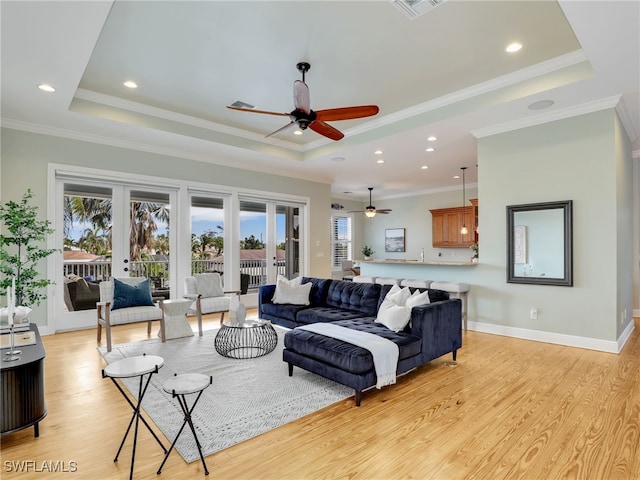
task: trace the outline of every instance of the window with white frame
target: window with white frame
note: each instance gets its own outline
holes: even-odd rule
[[[350,215],[346,215],[334,214],[331,219],[332,225],[331,231],[332,237],[332,264],[333,270],[340,270],[342,260],[350,260],[353,258],[352,245],[352,219]]]

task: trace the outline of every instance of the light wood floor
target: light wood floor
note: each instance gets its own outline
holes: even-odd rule
[[[640,479],[640,335],[636,318],[636,330],[620,355],[526,341],[468,331],[464,333],[464,346],[458,353],[458,365],[450,366],[450,356],[438,359],[399,379],[396,385],[364,394],[360,409],[350,399],[206,458],[212,479],[386,479],[491,480],[566,479],[607,480]],[[100,377],[104,362],[96,350],[95,330],[65,333],[44,337],[46,352],[46,396],[49,415],[41,423],[39,439],[33,439],[33,428],[2,437],[2,468],[0,475],[3,479],[79,478],[86,479],[127,479],[130,465],[130,447],[127,443],[118,463],[112,461],[132,411],[110,381]],[[155,473],[164,455],[145,429],[141,430],[134,478],[204,479],[201,462],[187,464],[174,451],[160,476]],[[77,473],[8,472],[15,462],[32,460],[37,470],[46,465],[77,466]],[[122,343],[147,338],[144,324],[114,328],[114,343]],[[216,317],[206,322],[208,329],[218,325]],[[285,364],[275,375],[287,375]]]

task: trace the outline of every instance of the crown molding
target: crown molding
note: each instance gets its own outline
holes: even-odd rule
[[[640,134],[640,126],[637,121],[638,119],[634,119],[632,115],[630,114],[624,96],[616,106],[616,110],[625,129],[632,143],[637,139]]]
[[[118,138],[86,133],[7,118],[1,118],[0,127],[33,133],[92,143],[178,158],[229,167],[241,170],[254,171],[326,184],[333,183],[330,178],[319,178],[318,174],[314,172],[295,171],[287,170],[286,175],[274,172],[273,166],[266,163],[264,167],[255,162],[245,167],[239,165],[237,161],[232,159],[228,160],[220,157],[194,153],[186,150],[173,149],[139,142],[135,142]]]
[[[133,112],[139,114],[146,115],[182,124],[235,136],[253,141],[277,146],[298,152],[304,152],[306,149],[302,146],[294,143],[271,137],[264,137],[263,135],[211,121],[188,115],[179,113],[116,97],[84,89],[78,89],[75,93],[74,98]]]
[[[539,114],[533,116],[512,121],[472,131],[470,133],[477,138],[481,138],[534,126],[598,111],[610,108],[615,108],[619,102],[621,95],[618,95],[575,106]]]

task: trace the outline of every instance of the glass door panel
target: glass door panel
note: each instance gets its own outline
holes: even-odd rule
[[[300,208],[296,206],[280,205],[276,205],[276,253],[277,273],[282,275],[289,279],[296,277],[300,274]]]
[[[224,252],[224,198],[191,196],[190,219],[191,243],[191,274],[210,272],[217,272],[223,275],[225,271]]]
[[[56,183],[58,217],[55,223],[61,227],[56,230],[57,244],[63,246],[62,259],[55,282],[59,287],[54,307],[56,312],[56,330],[66,330],[84,328],[95,324],[95,306],[99,299],[99,283],[110,278],[112,273],[113,241],[114,191],[111,186],[82,181],[59,179]]]
[[[249,290],[255,290],[261,285],[267,283],[268,276],[267,267],[267,246],[265,242],[267,235],[267,203],[251,200],[244,200],[240,199],[240,240],[239,244],[240,250],[240,265],[241,279],[243,274],[249,276],[248,286]],[[274,276],[272,281],[276,281]]]
[[[171,295],[170,256],[171,251],[170,230],[170,194],[161,192],[132,189],[128,189],[129,203],[128,215],[129,221],[128,249],[129,254],[128,261],[125,257],[123,271],[134,277],[145,277],[150,280],[153,296],[169,299]],[[129,262],[129,268],[125,265]]]

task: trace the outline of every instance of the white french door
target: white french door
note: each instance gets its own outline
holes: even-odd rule
[[[239,203],[240,215],[240,272],[249,275],[249,288],[254,290],[261,285],[275,282],[279,273],[288,278],[293,278],[302,272],[301,232],[302,232],[304,205],[282,201],[257,199],[242,196]]]
[[[55,318],[55,330],[60,331],[92,327],[96,325],[95,303],[99,295],[99,282],[115,277],[143,276],[149,278],[155,295],[169,297],[176,286],[175,272],[176,252],[176,221],[169,213],[176,210],[177,191],[159,186],[138,185],[101,181],[94,178],[56,178],[56,212],[55,219],[56,245],[64,245],[64,251],[56,270]]]

